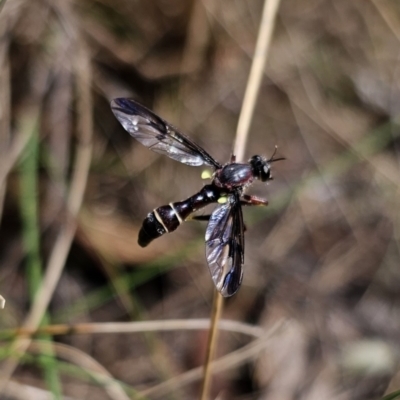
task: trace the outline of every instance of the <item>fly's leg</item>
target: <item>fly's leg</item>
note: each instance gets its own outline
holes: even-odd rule
[[[202,221],[209,221],[209,220],[211,216],[211,214],[207,215],[203,215],[193,216],[189,219],[195,220]]]
[[[241,205],[248,206],[267,206],[268,204],[268,200],[254,196],[246,195],[242,195],[240,201]],[[187,220],[208,221],[209,221],[211,215],[198,215],[194,216],[190,216]]]
[[[242,195],[241,200],[241,204],[247,206],[254,206],[254,205],[258,206],[262,205],[263,206],[267,206],[268,204],[268,200],[254,196],[246,195]]]

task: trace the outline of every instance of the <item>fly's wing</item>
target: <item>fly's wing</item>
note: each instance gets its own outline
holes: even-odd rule
[[[241,206],[239,197],[236,193],[229,197],[229,201],[215,209],[210,218],[206,232],[206,256],[212,278],[217,289],[224,297],[232,296],[237,291],[241,284],[243,273],[242,268],[244,261],[244,226]]]
[[[215,168],[221,168],[221,165],[216,161],[202,148],[154,113],[131,99],[123,98],[118,98],[111,101],[111,109],[118,120],[127,132],[145,146],[157,153],[164,154],[171,158],[187,165],[194,166],[208,165]]]

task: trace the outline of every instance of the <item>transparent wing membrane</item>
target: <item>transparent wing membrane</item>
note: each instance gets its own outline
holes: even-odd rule
[[[111,107],[114,114],[126,131],[133,137],[145,146],[155,152],[166,155],[171,158],[182,163],[192,166],[208,165],[218,169],[222,166],[216,161],[202,148],[172,126],[152,112],[143,106],[130,99],[122,98],[118,98],[111,101]]]

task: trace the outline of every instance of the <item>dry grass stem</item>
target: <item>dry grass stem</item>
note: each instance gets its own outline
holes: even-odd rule
[[[42,327],[37,329],[19,328],[14,330],[0,331],[0,334],[4,334],[8,336],[13,336],[17,335],[24,336],[29,336],[46,333],[52,335],[86,334],[125,333],[157,332],[170,331],[201,330],[207,330],[210,326],[210,319],[178,319],[176,320],[163,320],[141,321],[121,323],[114,322],[104,323],[85,323],[70,325],[61,324]],[[258,338],[264,335],[264,331],[259,327],[231,320],[219,320],[218,325],[218,329],[234,333],[246,335]]]
[[[234,153],[238,161],[243,160],[246,146],[247,139],[255,107],[264,72],[276,19],[277,13],[279,8],[280,0],[265,0],[255,49],[249,77],[243,101],[243,104],[239,118],[236,134]]]
[[[250,73],[237,128],[234,152],[238,161],[243,160],[249,130],[259,90],[261,84],[268,53],[280,0],[265,0],[260,25],[258,36]],[[223,299],[218,292],[215,291],[209,338],[204,368],[204,375],[200,400],[204,400],[208,399],[211,380],[211,370],[210,366],[217,340],[218,321],[222,313]]]
[[[202,387],[200,398],[201,400],[205,400],[208,398],[211,382],[212,373],[211,372],[211,365],[214,354],[218,336],[218,330],[220,325],[219,321],[221,317],[223,308],[223,301],[224,299],[217,290],[214,290],[214,297],[212,310],[211,317],[211,321],[209,334],[207,346],[206,356],[204,364],[204,369]]]

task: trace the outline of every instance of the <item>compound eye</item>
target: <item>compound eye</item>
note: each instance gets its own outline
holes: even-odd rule
[[[261,163],[262,161],[262,157],[258,155],[253,156],[250,160],[249,160],[251,164],[257,165]]]
[[[262,167],[261,174],[261,181],[265,182],[266,181],[270,179],[271,179],[271,173],[269,165],[265,165]]]

